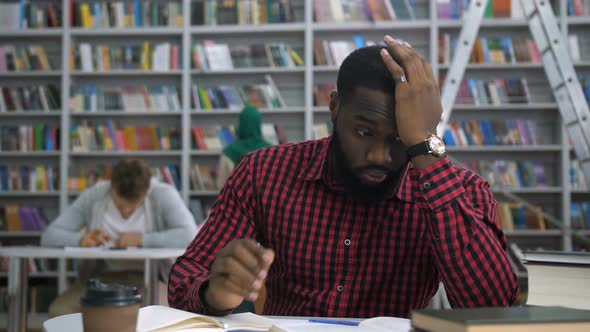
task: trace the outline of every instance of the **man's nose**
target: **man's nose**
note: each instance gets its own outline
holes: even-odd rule
[[[391,151],[391,147],[389,144],[379,143],[374,145],[370,147],[367,156],[367,160],[370,164],[388,167],[392,162]]]

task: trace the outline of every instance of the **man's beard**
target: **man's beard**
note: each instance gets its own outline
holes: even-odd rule
[[[383,200],[389,197],[397,184],[402,173],[405,167],[400,167],[400,169],[392,171],[381,166],[368,166],[356,168],[351,167],[352,163],[346,156],[343,150],[335,128],[334,129],[332,146],[333,154],[333,167],[337,170],[338,180],[342,182],[346,190],[355,200],[367,202],[374,202]],[[373,185],[362,182],[359,177],[362,172],[369,170],[375,170],[388,172],[386,179],[383,182]]]

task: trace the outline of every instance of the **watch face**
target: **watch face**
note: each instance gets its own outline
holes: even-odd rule
[[[438,156],[442,156],[446,151],[445,145],[442,139],[437,136],[433,135],[429,138],[428,142],[430,149],[431,150],[433,155]]]

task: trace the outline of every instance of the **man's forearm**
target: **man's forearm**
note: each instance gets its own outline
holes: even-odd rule
[[[505,238],[495,219],[495,201],[487,183],[472,173],[457,168],[445,157],[423,169],[414,169],[414,178],[418,179],[414,185],[424,199],[427,210],[424,214],[429,228],[429,235],[432,240],[432,253],[451,302],[454,306],[465,307],[492,305],[509,305],[515,300],[517,281],[507,256]]]
[[[465,206],[470,204],[464,199],[459,199],[463,202],[457,202],[454,208],[438,211],[432,215],[430,235],[433,240],[433,254],[451,303],[455,307],[496,306],[507,306],[512,304],[516,298],[517,282],[516,277],[512,269],[502,242],[494,232],[479,219],[479,215]]]

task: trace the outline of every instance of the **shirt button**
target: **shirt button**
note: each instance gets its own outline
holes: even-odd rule
[[[345,239],[344,243],[347,247],[348,246],[351,244],[351,240],[349,239]]]
[[[429,182],[425,182],[423,185],[423,186],[425,189],[429,189],[431,186]]]
[[[344,289],[345,288],[341,285],[340,284],[337,288],[338,293],[339,292],[342,292]]]

